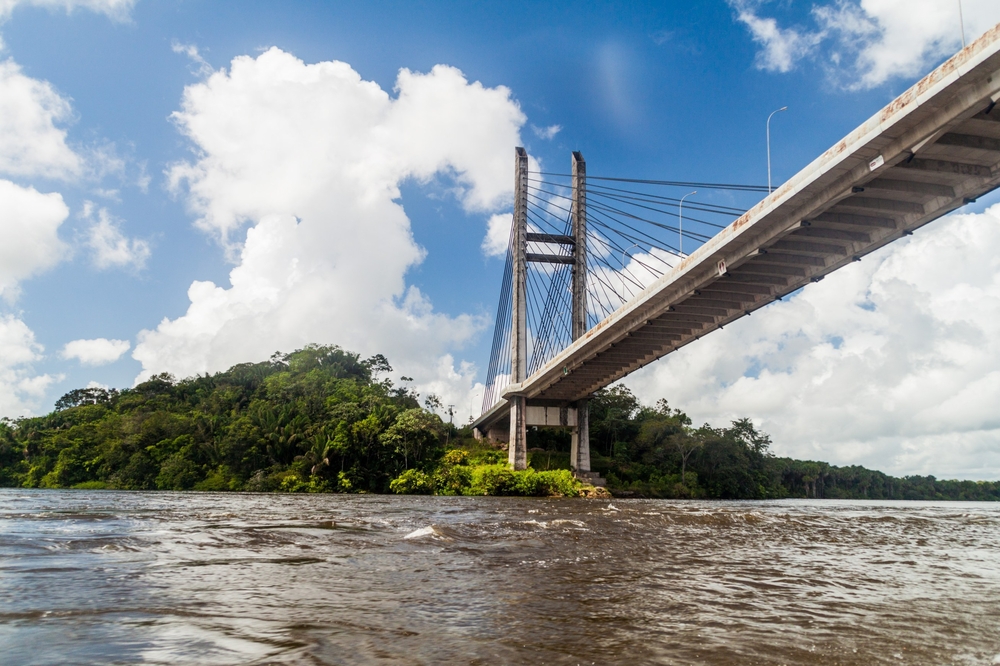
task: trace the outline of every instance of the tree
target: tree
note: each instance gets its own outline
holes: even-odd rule
[[[704,444],[704,440],[700,437],[700,433],[693,431],[688,427],[684,427],[680,432],[673,435],[671,440],[681,459],[681,482],[686,485],[686,469],[688,460],[692,453],[702,448]]]
[[[402,451],[404,458],[404,469],[408,469],[409,453],[413,451],[415,462],[419,460],[429,447],[438,441],[443,425],[438,416],[420,408],[407,410],[398,415],[394,423],[379,437],[384,444],[395,447],[397,451]]]
[[[432,393],[427,396],[424,401],[425,407],[428,411],[435,412],[439,409],[443,409],[443,405],[440,397]]]
[[[380,354],[376,354],[371,357],[362,362],[362,363],[369,371],[373,380],[377,380],[379,374],[388,373],[392,372],[393,369],[384,355]]]
[[[57,400],[55,404],[55,410],[59,411],[83,405],[102,404],[108,404],[120,393],[115,389],[107,389],[96,387],[89,387],[81,389],[75,389],[67,393]]]

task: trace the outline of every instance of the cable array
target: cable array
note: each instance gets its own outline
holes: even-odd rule
[[[768,191],[765,186],[632,179],[588,176],[586,180],[587,328],[593,327],[678,264],[685,255],[711,238],[734,219],[745,212],[744,208],[689,198],[696,192],[676,196],[677,188],[732,192],[730,199]],[[572,342],[572,264],[526,263],[527,376],[532,375]],[[571,175],[543,172],[528,173],[527,220],[529,233],[570,236],[573,211]],[[483,406],[484,413],[496,403],[511,374],[511,309],[513,281],[512,231],[508,247]],[[572,257],[572,247],[564,244],[531,242],[526,249],[528,253]]]

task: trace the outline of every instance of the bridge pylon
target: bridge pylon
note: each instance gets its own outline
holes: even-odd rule
[[[515,194],[512,235],[511,343],[511,389],[504,393],[509,405],[508,462],[514,470],[527,468],[526,427],[556,427],[569,428],[572,436],[571,467],[580,476],[590,479],[589,410],[586,397],[569,404],[551,404],[547,402],[530,401],[515,388],[527,379],[528,334],[527,327],[527,262],[572,264],[571,338],[575,340],[587,332],[587,248],[586,163],[580,151],[572,153],[571,235],[564,236],[528,232],[528,155],[520,146],[515,152]],[[571,248],[570,256],[527,252],[529,243],[558,243]],[[492,427],[487,435],[494,437],[499,433]]]
[[[572,181],[571,230],[573,238],[573,269],[572,282],[571,335],[573,341],[585,335],[587,328],[587,241],[586,162],[580,152],[574,151],[572,155],[571,176]],[[576,400],[577,424],[572,432],[571,467],[578,473],[590,472],[589,428],[589,412],[588,399]]]
[[[513,265],[511,359],[511,384],[519,384],[527,378],[527,313],[526,309],[527,295],[527,255],[528,169],[528,156],[523,146],[515,149],[515,194],[512,237]],[[510,395],[510,433],[508,443],[508,462],[514,470],[524,470],[527,465],[526,426],[525,413],[527,404],[523,395]]]

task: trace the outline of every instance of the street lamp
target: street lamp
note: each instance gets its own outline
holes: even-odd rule
[[[958,10],[960,23],[960,27],[962,34],[962,43],[963,51],[966,47],[966,39],[964,25],[964,20],[962,6],[962,1],[958,0]]]
[[[697,194],[697,191],[692,191],[681,198],[679,205],[679,245],[678,249],[681,256],[684,256],[683,249],[683,240],[682,229],[683,213],[682,208],[684,199],[692,195]]]
[[[624,276],[626,264],[625,263],[625,257],[628,251],[636,247],[640,247],[639,243],[633,243],[629,248],[625,249],[622,253],[622,267],[621,280],[622,292],[623,304],[627,300],[625,295]]]
[[[785,106],[772,112],[768,117],[766,124],[767,142],[767,158],[768,180],[768,189],[770,194],[772,192],[771,179],[771,170],[770,147],[770,137],[769,124],[771,119],[774,114],[787,110],[787,106]]]

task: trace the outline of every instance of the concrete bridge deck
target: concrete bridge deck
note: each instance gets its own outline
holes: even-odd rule
[[[665,355],[836,270],[997,188],[1000,181],[1000,24],[926,76],[671,270],[574,342],[525,381],[507,386],[500,402],[473,422],[479,433],[501,432],[509,421],[509,398],[522,395],[529,405],[544,405],[561,409]]]

